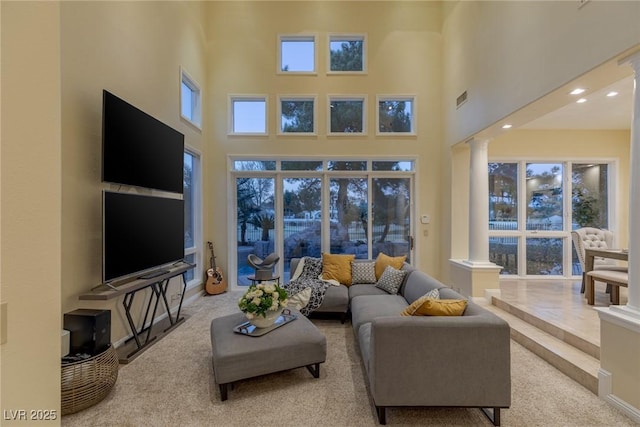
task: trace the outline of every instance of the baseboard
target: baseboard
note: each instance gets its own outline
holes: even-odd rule
[[[598,372],[599,385],[598,392],[599,397],[623,413],[636,422],[640,424],[640,410],[634,407],[625,401],[612,394],[612,374],[609,372],[601,368]]]

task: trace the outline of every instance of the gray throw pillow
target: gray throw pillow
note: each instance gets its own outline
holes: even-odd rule
[[[406,272],[401,270],[398,270],[390,266],[386,266],[385,270],[376,284],[376,288],[377,287],[382,289],[390,294],[397,294],[405,276]]]
[[[352,270],[352,284],[376,284],[375,269],[375,261],[369,262],[351,262]]]

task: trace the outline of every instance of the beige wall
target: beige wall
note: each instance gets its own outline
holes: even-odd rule
[[[611,374],[611,389],[607,391],[613,396],[620,399],[636,408],[640,408],[640,364],[638,360],[638,354],[640,354],[640,336],[637,330],[630,326],[620,322],[612,322],[608,315],[605,319],[601,317],[600,327],[601,331],[601,368]]]
[[[575,1],[509,1],[463,1],[444,4],[443,46],[445,71],[443,83],[444,128],[446,144],[451,145],[467,139],[495,122],[630,48],[640,43],[640,2],[610,1],[592,1],[580,8]],[[468,93],[468,101],[456,110],[456,99],[465,89]]]
[[[60,360],[61,216],[60,37],[60,5],[56,3],[13,3],[1,2],[2,93],[1,132],[0,228],[2,233],[0,267],[0,301],[7,306],[6,342],[0,346],[0,400],[3,413],[2,425],[31,425],[29,409],[56,411],[55,421],[35,421],[39,425],[55,425],[60,423]],[[25,419],[12,421],[5,418],[5,411],[26,410]]]
[[[102,229],[102,189],[137,191],[123,186],[101,184],[102,90],[106,89],[184,134],[186,145],[202,152],[204,148],[204,135],[180,118],[180,65],[206,90],[204,34],[202,20],[204,5],[197,3],[159,2],[62,2],[61,7],[62,122],[62,280],[62,311],[67,312],[77,308],[103,308],[112,310],[112,341],[117,342],[129,334],[121,298],[106,302],[80,301],[78,296],[101,283]],[[170,296],[180,291],[175,279],[168,292]],[[142,302],[150,291],[136,295],[136,301]],[[134,306],[134,319],[139,320],[144,313],[138,314]],[[187,299],[199,289],[195,289],[186,294]]]
[[[516,160],[545,161],[590,161],[601,160],[614,162],[613,189],[613,218],[610,218],[611,229],[616,233],[616,243],[625,248],[628,240],[628,213],[630,132],[613,130],[591,131],[563,130],[512,130],[491,141],[488,146],[489,161]],[[451,193],[461,196],[452,198],[451,206],[452,212],[452,258],[468,258],[468,179],[469,151],[465,144],[459,144],[452,149],[452,164],[453,174]]]
[[[439,184],[442,163],[440,97],[441,68],[440,4],[432,2],[329,2],[221,2],[211,3],[209,25],[209,99],[211,135],[205,169],[211,172],[205,188],[219,197],[210,200],[209,211],[213,227],[209,237],[220,247],[229,247],[226,228],[234,220],[228,216],[227,205],[220,199],[233,187],[227,175],[227,156],[232,154],[306,156],[414,156],[418,159],[417,206],[416,213],[431,214],[432,220],[429,226],[418,225],[417,233],[417,265],[439,276],[441,215],[439,208],[443,189]],[[375,94],[415,94],[417,98],[418,120],[418,137],[389,138],[375,135]],[[251,137],[227,136],[227,112],[228,94],[269,94],[269,137]],[[276,103],[278,94],[316,94],[318,101],[318,137],[276,136]],[[367,94],[367,107],[368,137],[326,137],[327,94]],[[363,76],[327,75],[327,37],[332,32],[367,34],[368,73]],[[293,34],[311,33],[316,35],[318,53],[317,76],[276,74],[278,34]],[[228,253],[220,253],[219,262],[229,268]],[[426,228],[430,235],[423,236]]]

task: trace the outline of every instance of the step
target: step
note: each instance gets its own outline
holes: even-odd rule
[[[532,313],[511,304],[500,299],[499,296],[492,295],[492,304],[497,307],[536,327],[541,330],[599,360],[600,356],[600,346],[576,334],[564,327],[541,318]]]
[[[491,311],[508,322],[511,328],[511,338],[593,393],[598,395],[598,371],[600,367],[599,360],[557,337],[498,307],[490,304],[483,298],[473,299],[485,308]]]

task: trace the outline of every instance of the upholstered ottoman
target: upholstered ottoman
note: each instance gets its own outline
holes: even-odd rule
[[[316,379],[320,375],[320,364],[326,361],[326,338],[307,318],[297,311],[291,310],[298,318],[273,330],[259,337],[247,336],[234,332],[233,328],[247,320],[242,312],[213,319],[210,328],[212,347],[212,360],[215,379],[219,386],[222,401],[227,399],[228,385],[236,381],[281,371],[302,367],[306,367]]]

